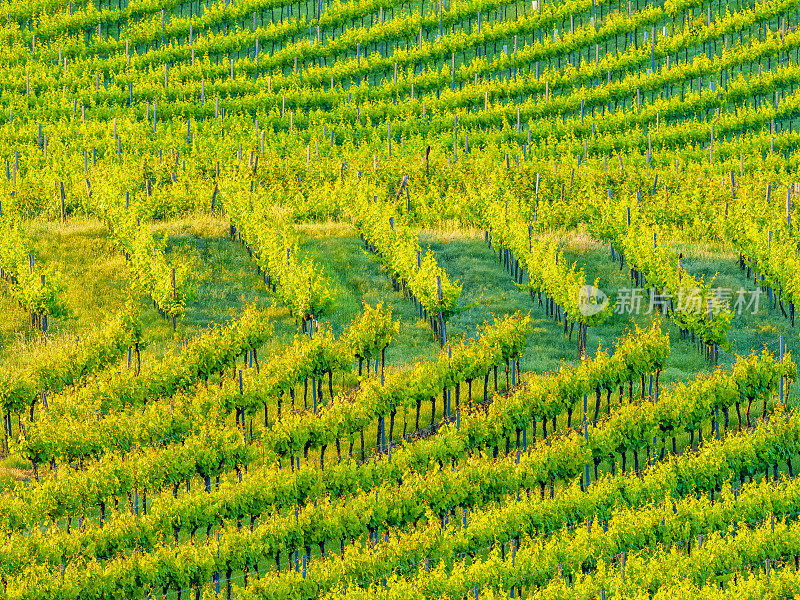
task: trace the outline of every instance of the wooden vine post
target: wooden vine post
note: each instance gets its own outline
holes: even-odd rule
[[[440,309],[438,313],[438,318],[439,334],[438,334],[440,345],[443,348],[446,343],[446,326],[441,309],[441,305],[443,301],[443,295],[441,277],[437,275],[436,279],[438,300],[440,305]]]
[[[171,281],[172,293],[173,305],[176,300],[177,295],[176,286],[176,272],[174,266],[171,270]],[[172,322],[174,332],[177,326],[176,318],[177,318],[173,311],[172,318]],[[173,310],[174,312],[174,305]]]

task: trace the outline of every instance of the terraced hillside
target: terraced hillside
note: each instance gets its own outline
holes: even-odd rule
[[[782,598],[798,596],[800,421],[793,354],[800,340],[794,323],[800,299],[799,165],[800,1],[619,1],[339,1],[223,0],[217,2],[2,0],[0,13],[0,266],[0,533],[0,599],[422,598]]]

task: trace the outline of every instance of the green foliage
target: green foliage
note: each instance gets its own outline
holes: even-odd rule
[[[22,370],[13,365],[3,364],[0,368],[0,404],[4,412],[17,413],[33,407],[41,398],[43,393],[52,394],[87,382],[94,374],[117,361],[131,346],[143,347],[141,325],[137,313],[132,306],[128,304],[99,329],[91,333],[76,344],[70,343],[47,346],[38,351],[35,361],[24,366]]]
[[[22,224],[6,219],[0,219],[0,272],[9,292],[24,309],[34,317],[33,319],[39,328],[43,327],[42,317],[61,317],[67,313],[63,303],[64,282],[59,272],[50,265],[42,266],[33,258],[31,241],[22,229]]]
[[[403,287],[407,286],[411,294],[424,308],[431,315],[441,314],[445,320],[457,311],[462,285],[457,281],[452,281],[438,263],[432,252],[428,251],[423,256],[421,247],[417,238],[409,229],[398,222],[392,225],[388,216],[391,212],[386,205],[377,205],[366,199],[359,199],[353,209],[356,215],[355,222],[368,246],[376,251],[393,279]]]
[[[319,265],[299,251],[297,237],[290,224],[268,213],[265,206],[253,206],[251,198],[242,190],[242,182],[234,181],[223,190],[225,205],[234,226],[243,242],[247,244],[250,252],[277,298],[287,307],[298,322],[305,322],[329,313],[335,302],[331,285]]]
[[[399,330],[399,323],[392,320],[392,310],[383,308],[383,303],[379,303],[374,309],[368,304],[364,304],[362,314],[351,323],[340,342],[347,347],[351,355],[363,359],[371,359],[379,355],[382,350],[387,347]]]

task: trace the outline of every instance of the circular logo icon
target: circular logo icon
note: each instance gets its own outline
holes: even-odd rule
[[[585,285],[580,288],[578,302],[579,310],[583,316],[589,317],[604,311],[609,304],[609,300],[607,295],[603,291],[592,285]]]

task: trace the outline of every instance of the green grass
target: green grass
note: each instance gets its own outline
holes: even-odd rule
[[[464,285],[462,293],[465,303],[479,301],[476,307],[454,319],[452,329],[462,335],[472,333],[479,322],[519,310],[531,313],[533,332],[529,338],[527,351],[520,362],[523,371],[548,372],[564,364],[575,364],[579,362],[576,335],[565,335],[563,323],[559,324],[551,317],[547,317],[543,306],[539,306],[538,300],[516,286],[501,265],[497,252],[490,249],[484,240],[481,232],[465,235],[451,233],[422,235],[434,240],[431,245],[442,265],[451,276],[461,279]],[[563,238],[565,257],[583,266],[591,283],[597,277],[601,289],[610,290],[629,285],[618,264],[611,262],[604,247],[579,234],[571,234]],[[603,325],[589,329],[587,347],[591,355],[599,348],[610,349],[616,340],[638,327],[643,328],[650,326],[653,321],[659,321],[664,329],[669,329],[669,322],[658,315],[643,314],[633,317],[615,313]],[[673,351],[668,368],[664,374],[664,382],[683,380],[693,377],[708,366],[707,362],[687,344],[672,344]]]
[[[34,242],[34,253],[38,261],[56,267],[60,274],[66,289],[61,298],[67,309],[67,316],[63,319],[51,319],[49,339],[67,338],[74,337],[97,326],[128,297],[124,258],[120,253],[115,251],[101,224],[97,221],[77,220],[66,226],[59,223],[32,223],[29,228]],[[0,310],[6,317],[0,324],[0,358],[6,359],[24,349],[33,349],[43,341],[42,336],[30,328],[27,315],[7,294],[0,294]]]
[[[301,234],[302,249],[320,264],[336,290],[336,303],[333,313],[320,319],[337,334],[361,312],[364,302],[374,306],[381,302],[392,311],[393,318],[401,323],[399,334],[386,351],[386,360],[389,364],[406,365],[419,358],[433,358],[436,354],[438,347],[427,324],[419,318],[411,302],[393,289],[389,277],[383,271],[377,258],[366,252],[353,227],[343,223],[309,224],[297,226]]]
[[[145,352],[145,363],[211,324],[227,322],[249,303],[272,304],[271,298],[244,246],[228,237],[227,221],[198,215],[159,224],[156,230],[167,234],[170,251],[190,262],[196,292],[176,333],[155,311],[146,297],[140,300],[151,346]],[[449,275],[463,283],[462,305],[475,305],[452,318],[447,329],[452,341],[473,337],[480,323],[519,310],[530,313],[534,327],[521,363],[525,371],[545,372],[578,361],[576,344],[563,334],[563,325],[556,324],[527,292],[516,287],[484,240],[481,231],[420,231],[421,246],[431,248]],[[410,301],[394,288],[375,257],[366,253],[351,225],[337,223],[298,225],[302,249],[321,264],[338,294],[334,312],[321,319],[337,333],[358,313],[363,302],[386,304],[400,322],[400,333],[387,351],[387,362],[393,366],[407,365],[420,358],[433,358],[439,349],[426,323],[419,319]],[[65,227],[51,224],[37,226],[34,237],[37,255],[49,263],[61,265],[67,285],[66,297],[71,316],[54,324],[52,336],[73,336],[90,327],[128,296],[126,267],[120,253],[114,249],[104,228],[97,222],[79,220]],[[681,342],[668,320],[656,315],[613,315],[606,323],[589,331],[589,350],[593,353],[600,343],[605,349],[634,325],[644,327],[656,320],[672,333],[672,351],[662,384],[688,380],[710,366],[690,343]],[[759,314],[738,316],[731,331],[732,349],[719,357],[723,364],[731,363],[735,353],[746,354],[784,334],[791,349],[797,338],[779,311],[762,309]],[[611,290],[630,285],[626,272],[610,260],[607,247],[578,232],[552,238],[564,242],[565,257],[583,266],[590,281],[598,277],[600,288]],[[685,266],[695,276],[717,274],[718,284],[728,286],[748,285],[737,265],[735,255],[721,248],[684,246]],[[36,337],[24,323],[24,314],[4,321],[5,359],[25,347],[35,349]],[[261,355],[265,358],[297,334],[297,325],[284,308],[275,307],[276,336]],[[25,463],[8,458],[0,464],[0,487],[31,475]],[[409,432],[413,430],[413,411],[397,414],[395,440],[403,431],[405,418]],[[337,391],[356,384],[354,375],[336,376]],[[373,426],[364,433],[367,452],[374,450],[377,429]],[[422,404],[421,425],[430,423],[430,403]],[[688,433],[678,435],[677,446],[680,452],[690,445]],[[473,386],[473,396],[479,400],[483,393],[481,380]],[[611,463],[605,461],[599,465],[600,474],[611,472]],[[302,385],[298,390],[297,409],[303,409]],[[325,547],[338,550],[338,539],[329,539]],[[254,417],[256,433],[263,427],[263,417]],[[711,433],[711,419],[702,424],[706,437]],[[440,397],[435,408],[437,421],[443,409]],[[567,416],[558,416],[559,430],[563,431]],[[260,569],[271,568],[275,562],[262,560]],[[335,449],[330,448],[326,461],[336,460]],[[628,469],[634,465],[633,453],[627,455]],[[269,405],[270,421],[274,419],[276,406]],[[646,463],[645,452],[639,453],[640,467]],[[318,451],[311,451],[309,461],[317,460]],[[506,381],[501,371],[499,380],[501,391]],[[203,484],[197,477],[190,484],[195,487]],[[349,445],[343,441],[342,453],[346,455]],[[555,493],[566,484],[556,482]],[[616,392],[611,405],[620,401]],[[604,393],[601,415],[605,413]],[[356,440],[354,454],[360,451]],[[737,426],[732,414],[731,427]],[[634,396],[640,394],[635,383]],[[534,432],[528,432],[529,444]],[[155,495],[147,503],[157,502]]]
[[[786,347],[797,357],[799,334],[792,328],[790,320],[783,315],[779,307],[772,307],[765,289],[759,298],[758,310],[754,313],[754,308],[746,310],[734,317],[729,335],[730,343],[729,351],[721,355],[721,361],[730,362],[734,360],[736,354],[742,355],[765,347],[777,354],[779,336],[783,336]],[[698,245],[683,245],[676,248],[687,257],[684,261],[685,268],[697,278],[704,277],[705,281],[714,281],[714,286],[734,291],[734,301],[736,297],[735,291],[741,288],[749,291],[756,289],[752,279],[747,280],[746,273],[738,268],[738,256],[734,251]]]
[[[156,232],[168,234],[168,251],[189,262],[195,293],[176,332],[153,308],[149,298],[139,299],[149,345],[143,353],[143,366],[212,324],[229,322],[249,303],[267,306],[275,304],[243,245],[229,238],[227,221],[202,215],[194,215],[157,225]],[[448,274],[463,284],[461,306],[473,306],[453,316],[448,325],[449,339],[454,342],[475,336],[481,323],[518,311],[530,313],[533,329],[520,365],[523,371],[543,373],[578,361],[576,339],[565,336],[563,325],[550,318],[529,294],[515,285],[478,230],[421,230],[420,238],[423,248],[430,247]],[[336,293],[335,309],[320,320],[337,334],[358,314],[363,303],[385,303],[400,323],[399,333],[386,352],[387,368],[407,367],[417,360],[434,358],[440,349],[427,324],[419,318],[410,300],[394,289],[376,257],[366,252],[351,225],[340,223],[298,225],[302,249],[322,266]],[[99,222],[76,221],[67,225],[39,224],[33,231],[36,255],[43,261],[60,267],[66,286],[65,299],[70,316],[54,322],[47,340],[75,337],[95,326],[130,294],[124,260]],[[663,386],[690,380],[711,366],[691,343],[679,340],[676,327],[660,315],[613,315],[608,321],[589,330],[588,351],[593,355],[599,346],[606,349],[636,326],[646,327],[656,320],[670,333],[672,352],[660,380]],[[720,353],[720,364],[731,364],[736,357],[767,347],[775,353],[777,336],[783,334],[788,350],[796,349],[798,338],[778,309],[767,309],[764,303],[757,315],[744,314],[733,319],[730,351]],[[626,269],[611,261],[607,247],[578,232],[550,237],[563,243],[565,258],[580,263],[590,282],[597,278],[601,289],[612,290],[631,286]],[[696,276],[717,274],[716,283],[730,288],[749,287],[733,253],[713,246],[682,246],[687,270]],[[2,327],[2,360],[21,361],[35,358],[42,336],[31,331],[21,310],[11,307]],[[263,362],[299,333],[297,324],[285,308],[275,305],[272,312],[276,335],[260,353]],[[397,415],[396,438],[402,434],[404,418],[413,431],[413,411]],[[357,379],[349,375],[335,378],[336,391],[352,388]],[[424,402],[420,420],[423,425],[430,423],[430,404]],[[473,384],[473,398],[483,397],[483,381]],[[368,448],[373,445],[377,431],[374,427],[365,433]],[[11,301],[0,295],[0,307]],[[501,369],[500,389],[506,384]],[[435,410],[441,416],[441,398]],[[269,406],[272,420],[276,407]]]
[[[268,306],[275,303],[243,246],[228,237],[228,221],[204,215],[192,215],[154,226],[155,233],[168,235],[168,251],[189,263],[194,293],[177,331],[154,310],[148,298],[140,298],[142,316],[150,346],[144,354],[154,358],[211,325],[231,321],[250,303]],[[547,317],[538,302],[514,284],[478,230],[421,230],[420,238],[423,248],[431,247],[446,273],[463,284],[461,306],[475,305],[453,316],[448,323],[448,337],[453,343],[474,336],[482,323],[519,310],[531,315],[533,330],[521,363],[524,371],[548,372],[563,363],[575,364],[578,359],[576,341],[565,336],[562,325]],[[437,355],[438,347],[427,324],[420,319],[411,302],[393,288],[378,259],[365,251],[352,225],[341,223],[310,223],[297,226],[302,250],[321,265],[336,292],[335,310],[319,319],[337,334],[359,313],[363,304],[386,304],[400,323],[400,332],[387,351],[387,364],[400,366]],[[38,223],[31,227],[38,260],[56,266],[62,273],[68,317],[53,321],[48,339],[78,336],[99,324],[130,295],[125,261],[101,223],[91,220],[75,220],[67,225]],[[672,352],[663,382],[685,381],[710,366],[691,343],[679,340],[672,322],[656,314],[625,315],[616,313],[603,324],[588,331],[588,350],[593,354],[599,346],[607,348],[635,326],[646,327],[656,320],[672,335]],[[778,308],[768,308],[764,293],[758,313],[735,316],[730,333],[730,350],[720,352],[720,364],[731,364],[737,356],[767,348],[777,352],[777,337],[783,334],[787,349],[797,351],[798,337]],[[585,268],[588,282],[597,279],[600,288],[609,292],[632,286],[625,269],[610,260],[608,247],[579,232],[549,236],[563,244],[565,258]],[[732,289],[755,287],[738,268],[736,255],[723,247],[682,244],[685,269],[697,277],[715,278],[715,285]],[[7,295],[0,294],[0,307],[9,316],[0,323],[1,358],[35,350],[42,337],[29,329],[26,316]],[[268,351],[290,340],[299,330],[286,308],[274,306],[275,340]]]
[[[158,224],[153,232],[168,235],[167,252],[188,262],[192,277],[193,297],[188,304],[185,317],[174,332],[169,322],[158,314],[149,298],[139,298],[142,320],[150,346],[145,355],[159,355],[214,323],[225,323],[238,316],[245,305],[252,303],[269,305],[272,301],[266,289],[260,282],[245,251],[225,238],[226,222],[201,215],[195,215],[184,219]],[[67,310],[65,318],[51,320],[48,339],[79,336],[100,325],[131,296],[130,283],[123,253],[115,245],[104,225],[98,221],[76,219],[65,226],[57,223],[36,223],[30,228],[37,260],[56,267],[60,272],[65,288],[62,298]],[[43,337],[26,325],[27,315],[6,296],[0,296],[0,301],[8,306],[10,318],[4,320],[0,328],[0,339],[3,343],[0,357],[6,358],[26,347],[34,347]]]

